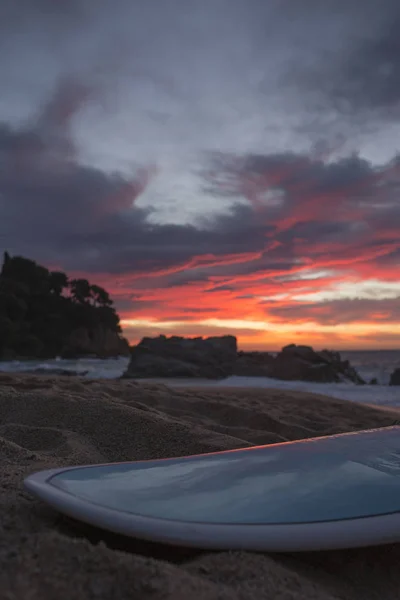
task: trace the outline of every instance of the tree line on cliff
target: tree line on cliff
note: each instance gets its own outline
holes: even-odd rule
[[[20,256],[11,256],[5,251],[0,275],[0,359],[7,360],[20,357],[30,357],[49,358],[57,356],[70,357],[90,352],[101,355],[115,353],[110,346],[123,347],[119,317],[106,290],[83,279],[70,279],[63,271],[52,271],[30,259]],[[107,337],[110,353],[104,348],[97,348],[92,343],[95,337],[98,343]],[[107,336],[98,334],[99,331],[107,332]],[[110,345],[111,337],[116,343]]]

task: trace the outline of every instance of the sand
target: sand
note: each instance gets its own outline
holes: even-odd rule
[[[400,417],[397,413],[309,394],[268,389],[240,389],[170,388],[166,386],[128,381],[93,381],[80,379],[0,375],[1,528],[0,535],[0,598],[4,600],[170,599],[211,600],[267,599],[292,600],[374,599],[397,600],[400,596],[400,544],[357,550],[285,555],[238,552],[203,553],[158,546],[76,528],[57,513],[29,495],[22,488],[23,477],[36,470],[77,464],[168,457],[228,449],[390,425]]]

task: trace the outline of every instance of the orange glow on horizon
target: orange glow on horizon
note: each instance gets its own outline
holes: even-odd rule
[[[238,348],[246,350],[255,350],[276,351],[290,343],[310,345],[317,349],[327,348],[332,349],[398,349],[400,345],[400,323],[395,326],[390,324],[380,325],[369,323],[359,323],[351,327],[343,326],[327,326],[319,328],[313,322],[303,322],[303,324],[274,326],[253,321],[245,321],[241,322],[207,319],[195,322],[161,321],[146,319],[126,319],[121,322],[130,344],[136,344],[146,335],[153,337],[159,335],[175,335],[189,337],[221,335],[235,335],[238,340]]]

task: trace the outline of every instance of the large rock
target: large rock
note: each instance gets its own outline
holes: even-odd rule
[[[389,385],[392,386],[400,386],[400,368],[396,368],[391,375]]]
[[[294,380],[326,383],[347,381],[359,384],[365,383],[347,361],[342,361],[339,353],[325,350],[318,352],[314,351],[312,347],[292,344],[285,347],[275,357],[271,354],[266,352],[239,352],[234,374],[242,376],[262,376],[282,380]]]
[[[284,380],[295,380],[326,383],[335,382],[353,382],[359,384],[365,383],[347,361],[342,361],[339,353],[328,351],[316,352],[310,346],[288,345],[275,357],[267,352],[237,352],[236,338],[232,336],[201,338],[166,337],[162,335],[156,338],[143,338],[139,344],[131,349],[131,360],[124,377],[141,378],[202,378],[219,379],[234,375],[253,377],[261,376]]]
[[[237,359],[234,371],[234,375],[241,376],[257,377],[259,376],[270,377],[271,367],[274,360],[273,355],[267,352],[255,351],[246,352],[244,351],[238,351]]]
[[[100,326],[91,330],[84,328],[76,329],[71,332],[67,340],[61,353],[62,358],[74,358],[82,356],[92,355],[101,358],[106,358],[127,355],[129,354],[129,345],[127,341],[116,332]]]
[[[292,344],[285,347],[281,351],[270,364],[269,373],[270,377],[282,380],[296,380],[325,383],[338,382],[352,382],[358,384],[363,384],[365,383],[348,361],[342,361],[340,353],[326,350],[319,352],[314,351],[312,347]]]
[[[168,338],[162,335],[156,338],[143,338],[140,343],[131,349],[131,358],[128,368],[123,377],[138,378],[154,378],[163,377],[186,378],[209,378],[214,379],[225,378],[233,373],[237,357],[237,344],[235,336],[229,336],[202,338],[185,338],[174,336]]]

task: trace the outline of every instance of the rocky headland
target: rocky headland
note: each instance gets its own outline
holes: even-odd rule
[[[362,385],[364,381],[348,361],[342,360],[339,353],[327,350],[317,352],[312,347],[292,344],[285,347],[278,353],[238,351],[236,338],[234,336],[185,338],[176,336],[168,337],[162,335],[155,338],[144,337],[137,345],[132,347],[129,366],[123,377],[128,378],[197,378],[222,379],[234,375],[257,377],[266,377],[283,380],[298,380],[323,383],[340,382],[351,382]]]
[[[89,355],[101,358],[105,358],[129,354],[129,344],[122,336],[118,317],[108,292],[99,286],[91,284],[85,279],[69,279],[66,274],[60,271],[51,271],[32,260],[19,256],[12,257],[5,251],[0,275],[0,360],[29,359],[39,358],[44,359],[59,356],[63,358],[76,358]]]

